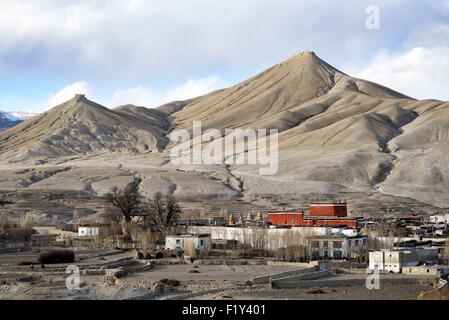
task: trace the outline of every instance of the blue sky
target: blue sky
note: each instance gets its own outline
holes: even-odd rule
[[[41,112],[71,97],[74,93],[85,92],[89,98],[109,107],[130,103],[153,107],[172,100],[188,98],[234,84],[287,58],[294,53],[312,50],[329,63],[349,74],[378,82],[416,98],[449,99],[449,0],[422,1],[418,0],[375,1],[353,0],[340,1],[252,0],[181,1],[143,0],[74,1],[70,0],[0,0],[0,110],[8,111],[17,110]],[[380,12],[379,29],[370,30],[366,27],[367,7],[376,5]]]

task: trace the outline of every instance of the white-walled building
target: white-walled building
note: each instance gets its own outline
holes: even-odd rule
[[[349,260],[360,259],[365,260],[367,256],[367,249],[366,247],[367,237],[363,236],[346,236],[343,232],[329,236],[324,236],[310,237],[308,240],[308,248],[310,256],[312,260],[327,259],[335,259],[337,260],[342,259]]]
[[[339,228],[332,228],[331,232],[332,234],[336,234],[341,233],[348,237],[354,237],[358,235],[358,233],[357,229]]]
[[[392,250],[386,249],[369,252],[369,268],[372,270],[383,270],[398,273],[402,272],[403,267],[410,267],[417,266],[424,263],[432,265],[438,263],[438,250],[433,248],[409,248],[405,249],[396,249]]]
[[[189,246],[193,244],[194,250],[206,251],[210,250],[211,246],[211,238],[209,234],[186,234],[184,235],[172,235],[166,236],[165,241],[165,248],[169,250],[178,250],[176,249],[185,250]]]
[[[188,233],[205,233],[210,234],[212,240],[231,240],[236,241],[241,244],[251,245],[260,249],[271,250],[278,250],[290,246],[300,245],[301,246],[307,246],[309,237],[320,236],[331,236],[334,234],[343,234],[348,237],[356,237],[358,232],[354,229],[329,227],[310,227],[272,228],[259,228],[237,227],[207,226],[190,226],[186,229]]]
[[[449,213],[441,212],[442,213],[433,214],[428,217],[428,221],[431,223],[437,224],[440,223],[445,224],[449,224]]]
[[[308,237],[326,235],[330,236],[334,228],[330,227],[302,227],[280,228],[254,228],[207,226],[190,226],[186,229],[188,233],[196,234],[197,233],[205,233],[210,234],[212,240],[234,240],[241,244],[251,245],[260,249],[271,250],[278,250],[286,247],[299,245],[306,246]]]
[[[110,234],[110,225],[106,224],[94,223],[87,223],[85,224],[79,224],[78,229],[78,236],[81,237],[95,237],[106,236]]]

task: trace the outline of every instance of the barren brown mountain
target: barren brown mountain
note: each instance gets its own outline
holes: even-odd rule
[[[371,213],[383,206],[404,204],[425,207],[429,210],[449,205],[449,157],[448,153],[449,125],[449,103],[435,100],[416,100],[377,84],[351,77],[327,64],[313,53],[307,52],[295,56],[235,86],[190,100],[169,103],[156,109],[125,106],[110,110],[79,96],[67,102],[0,134],[0,188],[4,194],[15,190],[41,192],[67,190],[81,192],[92,197],[101,196],[112,186],[123,186],[132,181],[139,180],[141,194],[149,194],[160,191],[189,199],[198,199],[201,205],[213,211],[222,206],[244,205],[266,207],[271,206],[300,205],[315,197],[345,197],[353,200],[353,209],[359,213]],[[279,130],[279,171],[273,176],[260,176],[256,167],[251,165],[211,166],[202,165],[177,167],[168,163],[170,146],[167,134],[177,128],[191,129],[193,121],[200,121],[204,128],[275,128]],[[218,197],[214,204],[210,204],[210,197]]]

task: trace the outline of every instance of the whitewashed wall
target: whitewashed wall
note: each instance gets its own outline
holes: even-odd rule
[[[208,226],[190,226],[186,228],[188,233],[206,233],[211,235],[211,239],[235,240],[240,243],[247,244],[259,249],[272,250],[276,250],[290,246],[301,245],[307,246],[307,238],[312,236],[331,235],[332,228],[328,227],[293,227],[289,229],[272,229],[250,228],[230,227]]]

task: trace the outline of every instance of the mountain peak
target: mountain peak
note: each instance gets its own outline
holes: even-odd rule
[[[77,102],[86,101],[87,99],[85,95],[86,94],[75,94],[75,96],[71,99]]]
[[[90,111],[97,110],[103,112],[109,112],[109,109],[93,101],[86,98],[85,94],[75,94],[72,98],[49,110],[49,112],[71,112]]]
[[[55,108],[59,106],[67,107],[71,108],[75,106],[78,106],[86,104],[92,104],[96,102],[91,101],[86,98],[85,94],[75,94],[72,98],[57,105]]]
[[[314,51],[305,51],[303,52],[295,53],[289,57],[286,61],[286,62],[295,61],[308,61],[312,62],[313,61],[317,62],[318,61],[322,61],[316,54]]]
[[[22,123],[9,130],[0,133],[0,154],[13,154],[14,159],[25,160],[32,159],[36,157],[50,157],[111,151],[134,153],[146,152],[160,149],[166,144],[165,131],[169,126],[163,114],[142,108],[135,107],[128,110],[111,110],[93,101],[89,100],[82,94],[77,94],[71,99],[51,109],[40,116]],[[17,151],[18,144],[23,148]]]
[[[314,58],[318,57],[314,51],[303,51],[305,52],[302,52],[294,54],[293,53],[293,57],[316,57]]]

